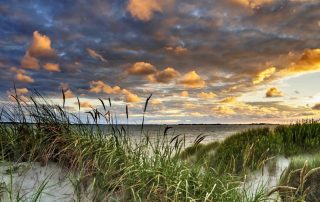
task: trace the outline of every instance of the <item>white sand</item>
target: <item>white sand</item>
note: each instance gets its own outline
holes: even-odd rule
[[[276,163],[275,168],[273,172],[270,172],[270,163],[268,163],[264,166],[262,170],[253,172],[248,174],[244,183],[243,187],[250,195],[254,195],[259,189],[263,188],[268,191],[277,186],[279,181],[282,174],[289,165],[290,162],[289,159],[280,156],[275,159]],[[274,196],[271,198],[276,197],[278,196]]]
[[[0,196],[0,201],[9,201],[9,193],[11,190],[15,198],[18,194],[24,198],[22,199],[31,199],[39,189],[42,183],[47,183],[41,195],[41,202],[49,202],[58,201],[63,202],[76,201],[75,189],[69,178],[69,174],[59,166],[54,163],[48,163],[48,165],[42,167],[39,163],[22,163],[16,164],[2,163],[0,166],[0,182],[2,189],[5,187],[9,190],[8,191],[4,190],[5,193]],[[16,168],[11,174],[7,171],[11,168]]]

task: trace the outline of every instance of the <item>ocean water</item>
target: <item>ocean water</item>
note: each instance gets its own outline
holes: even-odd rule
[[[251,129],[258,128],[262,128],[266,127],[273,128],[277,125],[255,124],[223,124],[219,125],[145,125],[142,132],[141,129],[141,125],[135,125],[123,126],[127,132],[127,135],[135,139],[139,139],[147,134],[151,140],[155,140],[158,137],[163,135],[166,127],[171,127],[167,132],[167,136],[169,140],[177,135],[181,138],[185,136],[185,142],[186,146],[193,144],[198,135],[206,136],[202,143],[208,143],[214,141],[222,141],[227,137],[233,134]]]

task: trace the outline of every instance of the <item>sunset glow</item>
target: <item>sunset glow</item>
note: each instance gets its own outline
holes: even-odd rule
[[[2,97],[0,106],[7,105],[16,85],[17,95],[27,102],[27,97],[35,89],[56,103],[62,103],[61,89],[65,91],[66,105],[74,112],[78,111],[77,96],[80,100],[81,114],[91,108],[103,108],[98,98],[106,100],[111,97],[113,110],[117,113],[120,122],[126,122],[126,104],[129,109],[129,123],[137,123],[141,121],[145,99],[153,93],[146,115],[146,123],[185,123],[287,123],[303,119],[320,119],[320,4],[318,0],[214,0],[210,1],[168,0],[108,0],[104,1],[98,0],[76,2],[68,1],[5,1],[0,6],[0,93]]]

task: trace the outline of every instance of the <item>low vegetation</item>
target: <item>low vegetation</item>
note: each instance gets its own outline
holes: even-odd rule
[[[149,136],[142,131],[142,137],[140,141],[134,143],[127,134],[126,128],[114,124],[110,99],[108,107],[100,98],[102,110],[94,109],[88,112],[87,122],[83,123],[77,115],[67,112],[64,106],[54,105],[38,95],[30,98],[31,103],[25,103],[15,96],[16,103],[1,110],[0,117],[2,124],[0,124],[0,162],[38,162],[45,167],[49,162],[58,164],[75,176],[73,182],[79,202],[84,192],[88,193],[92,201],[104,201],[108,200],[125,201],[265,201],[268,197],[266,191],[262,189],[251,195],[241,188],[243,174],[249,171],[258,169],[276,156],[294,157],[279,186],[286,187],[290,194],[283,194],[278,186],[273,192],[280,192],[283,200],[295,198],[309,199],[310,194],[319,193],[310,188],[310,182],[304,180],[318,172],[318,160],[310,161],[308,165],[296,156],[304,154],[313,154],[320,146],[320,124],[316,121],[306,121],[286,126],[279,126],[272,130],[268,128],[250,130],[236,134],[227,138],[222,142],[215,142],[208,144],[200,144],[204,137],[198,136],[192,146],[184,149],[184,137],[176,136],[171,138],[167,135],[168,127],[164,130],[163,134],[158,134],[157,141],[151,141]],[[28,200],[22,196],[17,200],[12,199],[19,194],[13,195],[9,185],[0,182],[0,199],[4,197],[13,201]],[[39,200],[45,186],[45,182],[35,194],[35,201]],[[103,120],[108,124],[102,127],[98,124],[99,120]],[[301,169],[296,178],[292,173],[297,169]],[[297,184],[294,180],[301,178],[305,178]],[[145,105],[143,114],[147,108],[149,97]],[[301,183],[308,185],[301,188]]]

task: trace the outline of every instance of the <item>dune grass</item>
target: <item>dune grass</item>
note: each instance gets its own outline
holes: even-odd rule
[[[148,134],[137,143],[133,145],[125,129],[112,123],[112,114],[101,99],[103,110],[93,109],[87,112],[88,116],[88,122],[95,124],[86,126],[75,114],[70,113],[63,107],[51,103],[37,93],[37,97],[30,97],[31,103],[24,103],[15,95],[16,103],[2,109],[0,118],[2,122],[11,122],[0,124],[0,162],[39,162],[44,166],[51,162],[57,163],[65,169],[73,173],[72,179],[79,201],[83,193],[88,193],[92,201],[104,201],[108,200],[127,201],[257,201],[265,196],[247,196],[244,190],[240,189],[240,182],[238,177],[226,173],[222,175],[217,173],[213,168],[204,168],[200,163],[192,164],[180,158],[184,138],[176,136],[170,140],[166,134],[167,128],[163,134],[158,136],[156,142],[151,142]],[[104,119],[109,125],[102,127],[98,125],[100,119]],[[6,184],[6,191],[10,193],[11,200],[13,197]],[[42,194],[37,192],[36,198]],[[146,112],[147,102],[143,111]],[[41,187],[40,191],[45,188]]]
[[[267,128],[252,129],[250,130],[238,133],[227,138],[221,143],[211,143],[211,145],[195,145],[186,149],[182,154],[184,158],[191,156],[205,156],[203,148],[207,148],[205,152],[207,155],[210,151],[214,151],[214,155],[209,155],[210,160],[208,160],[211,167],[215,168],[218,172],[241,173],[251,170],[255,170],[261,168],[271,159],[277,156],[283,156],[288,157],[306,154],[312,154],[320,150],[320,125],[318,121],[312,120],[308,120],[289,125],[280,125],[273,129]]]
[[[147,133],[143,132],[144,117],[141,126],[141,139],[133,144],[126,127],[115,125],[115,117],[112,113],[111,100],[107,106],[101,98],[101,109],[93,109],[87,112],[88,117],[86,122],[82,122],[77,114],[69,113],[64,106],[54,105],[36,93],[36,97],[30,97],[31,102],[25,104],[15,95],[16,103],[2,109],[0,113],[0,122],[10,122],[0,124],[0,162],[39,162],[44,166],[51,162],[57,163],[72,174],[70,178],[75,187],[77,197],[80,201],[84,193],[88,193],[92,201],[104,201],[108,200],[125,201],[263,201],[268,199],[264,189],[257,190],[255,194],[251,195],[241,188],[242,174],[248,171],[259,169],[275,156],[295,156],[303,154],[311,154],[319,149],[320,139],[320,124],[316,121],[306,121],[286,126],[279,126],[272,130],[268,128],[253,129],[233,135],[220,142],[214,142],[207,144],[202,144],[203,136],[198,136],[191,147],[184,149],[184,137],[178,136],[171,138],[167,135],[168,128],[161,134],[157,134],[156,141],[151,141]],[[150,96],[149,96],[143,110],[143,114],[145,114]],[[107,124],[102,127],[98,124],[103,119]],[[126,105],[126,117],[129,118],[128,109]],[[299,162],[295,159],[292,163]]]

